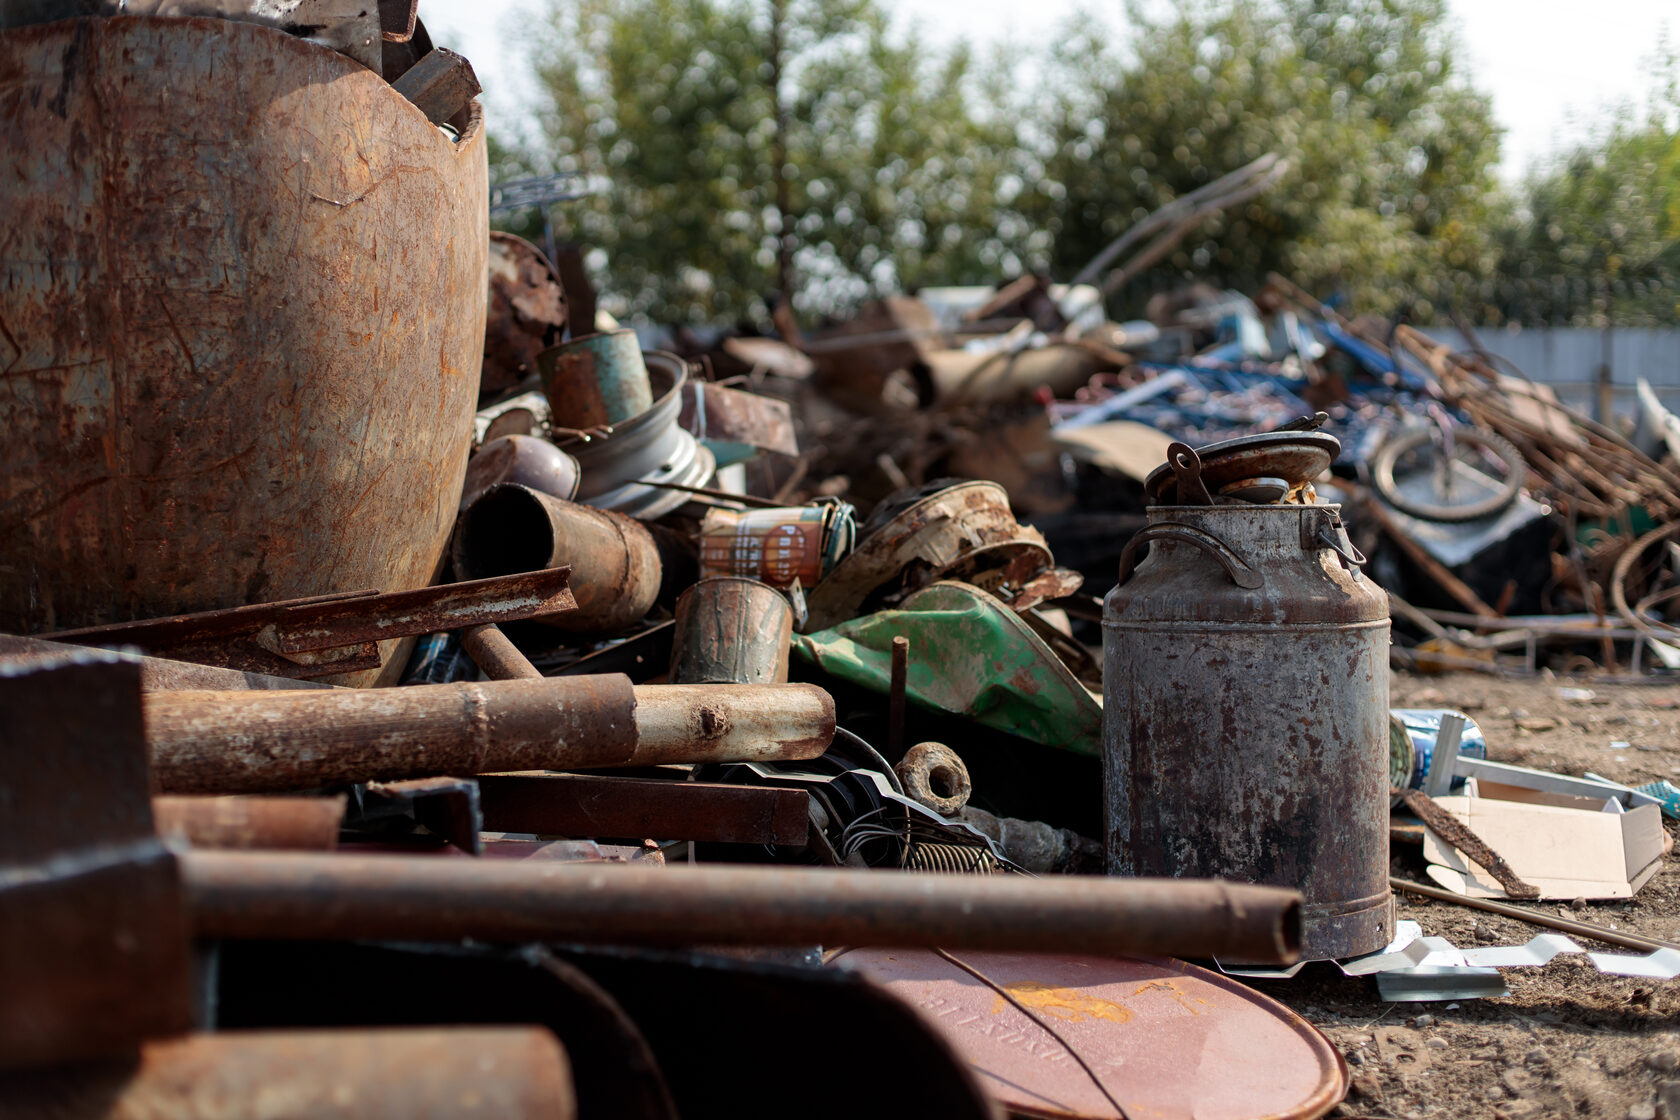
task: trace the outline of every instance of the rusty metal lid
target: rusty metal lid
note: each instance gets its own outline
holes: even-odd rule
[[[1202,480],[1213,495],[1219,496],[1224,488],[1254,480],[1282,480],[1291,490],[1312,481],[1325,471],[1341,450],[1340,442],[1332,434],[1316,431],[1279,431],[1247,436],[1218,442],[1196,449],[1200,459]],[[1151,505],[1171,505],[1177,501],[1177,480],[1170,464],[1162,464],[1148,475],[1144,483],[1146,502]]]
[[[1068,1041],[1129,1116],[1165,1120],[1245,1120],[1322,1117],[1347,1093],[1348,1073],[1338,1051],[1317,1029],[1283,1005],[1231,979],[1184,962],[1165,958],[1115,959],[965,951],[957,958],[1000,986]],[[928,950],[860,949],[841,954],[841,965],[854,968],[910,1003],[971,1063],[986,1088],[1013,1115],[1062,1118],[1114,1116],[1114,1108],[1057,1040],[987,986]]]

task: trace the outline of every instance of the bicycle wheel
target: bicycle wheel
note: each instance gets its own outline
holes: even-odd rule
[[[1504,510],[1518,496],[1526,474],[1526,464],[1519,450],[1503,438],[1477,429],[1461,428],[1454,430],[1455,458],[1444,470],[1430,469],[1431,484],[1426,488],[1397,480],[1396,468],[1404,456],[1414,451],[1440,453],[1432,444],[1432,431],[1426,427],[1402,433],[1386,441],[1378,451],[1371,465],[1372,484],[1380,496],[1395,508],[1422,519],[1441,522],[1463,522],[1490,516]],[[1500,462],[1504,469],[1503,478],[1495,478],[1464,458],[1463,449],[1481,449]],[[1476,484],[1461,493],[1455,484],[1461,471],[1474,472]]]

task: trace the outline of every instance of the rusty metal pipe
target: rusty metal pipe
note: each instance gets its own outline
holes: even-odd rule
[[[636,685],[637,765],[709,761],[767,761],[809,759],[824,754],[834,737],[836,721],[833,698],[822,687],[806,684],[754,685],[668,685]]]
[[[662,566],[654,539],[647,529],[632,518],[553,497],[517,483],[498,483],[471,502],[460,515],[451,553],[457,578],[473,579],[567,565],[573,568],[569,587],[578,609],[536,619],[559,630],[576,633],[605,633],[621,630],[643,619],[653,605],[661,583]]]
[[[13,1074],[0,1083],[0,1116],[46,1120],[216,1120],[257,1115],[273,1120],[572,1120],[577,1112],[568,1058],[554,1034],[535,1026],[476,1027],[234,1032],[196,1035],[146,1043],[135,1060]]]
[[[978,876],[727,866],[661,867],[448,861],[415,857],[209,852],[182,855],[183,880],[191,919],[198,936],[230,938],[460,940],[511,942],[558,940],[618,944],[877,945],[1120,955],[1141,953],[1289,963],[1298,958],[1301,894],[1292,890],[1211,881],[1093,878],[1071,881],[1012,876]]]
[[[178,839],[196,848],[330,851],[336,847],[345,809],[345,797],[211,796],[164,795],[151,799],[158,834],[165,839]]]
[[[472,661],[492,680],[541,679],[543,675],[494,623],[465,628],[461,633],[462,644]]]
[[[159,789],[168,793],[253,793],[308,789],[365,781],[538,769],[582,769],[672,762],[794,760],[816,757],[825,751],[835,729],[833,701],[824,690],[810,685],[698,686],[631,686],[627,677],[616,674],[403,687],[399,689],[265,692],[177,692],[146,694],[144,705],[146,736]]]

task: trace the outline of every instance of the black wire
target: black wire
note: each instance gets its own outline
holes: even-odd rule
[[[1020,1002],[1012,993],[971,966],[944,949],[935,947],[932,951],[940,957],[987,986],[1049,1035],[1075,1060],[1114,1109],[1120,1120],[1127,1120],[1127,1114],[1083,1057],[1057,1032],[1046,1022]]]
[[[836,735],[845,737],[852,744],[865,752],[887,779],[895,792],[903,797],[904,789],[900,780],[894,770],[877,750],[859,736],[845,728],[836,725]]]

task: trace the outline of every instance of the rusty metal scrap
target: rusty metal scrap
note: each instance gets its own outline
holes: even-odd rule
[[[1539,897],[1540,890],[1517,876],[1505,859],[1495,852],[1466,825],[1436,804],[1431,796],[1419,789],[1391,790],[1391,794],[1398,794],[1407,808],[1443,841],[1460,851],[1469,859],[1489,872],[1512,899],[1534,899]]]
[[[802,845],[807,837],[809,794],[804,790],[698,782],[672,781],[576,774],[499,774],[479,777],[485,827],[495,831],[578,837],[625,838],[678,838],[703,842]]]
[[[130,1060],[16,1074],[0,1081],[0,1114],[20,1120],[147,1120],[158,1117],[200,1120],[258,1116],[274,1120],[572,1120],[577,1112],[568,1056],[552,1032],[537,1026],[482,1026],[214,1033],[149,1042]]]
[[[94,645],[125,645],[227,668],[306,678],[333,674],[377,662],[377,642],[473,625],[543,616],[574,609],[575,602],[568,588],[571,568],[551,567],[542,570],[390,593],[360,591],[58,632],[47,636],[57,641]]]
[[[726,944],[872,944],[1127,954],[1237,955],[1268,962],[1293,962],[1298,952],[1299,893],[1291,890],[1226,883],[1085,878],[1076,880],[723,866],[652,867],[451,861],[417,857],[189,852],[180,857],[195,930],[199,936],[235,938],[553,941],[657,945]]]
[[[651,608],[658,593],[663,569],[657,548],[648,530],[630,517],[557,498],[513,482],[493,484],[462,512],[451,554],[457,575],[473,579],[568,564],[576,610],[540,615],[540,621],[566,632],[607,633],[621,630],[641,620]]]
[[[323,797],[217,796],[155,796],[151,804],[159,836],[180,841],[197,848],[328,851],[336,848],[345,810],[344,796]]]
[[[154,832],[141,719],[140,666],[101,651],[0,666],[0,794],[5,820],[0,832],[0,1054],[0,1071],[113,1056],[128,1052],[144,1038],[181,1032],[191,1024],[188,935],[176,861]]]
[[[447,542],[471,432],[485,311],[486,136],[476,106],[458,141],[444,136],[373,70],[317,44],[256,25],[217,19],[73,19],[0,32],[0,164],[16,173],[0,178],[0,259],[61,262],[62,267],[20,270],[0,291],[12,389],[0,401],[0,571],[0,629],[31,634],[366,587],[408,589],[431,582]],[[332,96],[296,97],[300,73]],[[85,143],[98,158],[66,158]]]
[[[512,234],[491,230],[489,246],[489,299],[480,392],[497,393],[512,388],[538,372],[538,354],[558,343],[567,321],[567,306],[560,278],[552,263],[535,245]]]
[[[826,692],[812,685],[636,686],[620,674],[411,686],[399,689],[227,693],[184,691],[154,694],[146,703],[145,726],[156,779],[162,791],[178,793],[250,793],[300,790],[369,781],[538,769],[570,769],[686,762],[807,759],[824,753],[834,733],[834,703]]]

